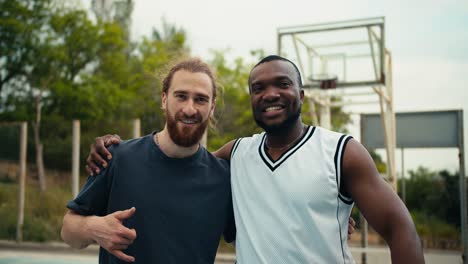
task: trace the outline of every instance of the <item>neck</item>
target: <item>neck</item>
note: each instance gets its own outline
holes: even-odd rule
[[[167,156],[173,158],[183,158],[188,157],[194,155],[198,150],[201,144],[196,144],[190,147],[183,147],[178,145],[174,143],[170,137],[166,125],[163,130],[155,134],[153,137],[154,142],[158,145],[162,152]]]
[[[288,145],[295,141],[300,137],[301,137],[304,131],[305,127],[300,118],[299,120],[292,125],[292,126],[274,132],[267,132],[267,142],[269,147],[276,148],[280,148]]]

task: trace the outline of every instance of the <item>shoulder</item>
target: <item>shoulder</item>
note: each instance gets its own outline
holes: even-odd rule
[[[261,133],[263,134],[255,134],[249,137],[244,137],[233,140],[229,142],[221,148],[215,152],[214,153],[216,156],[227,160],[231,160],[231,158],[233,158],[236,153],[245,151],[245,149],[250,149],[250,147],[255,145],[259,145],[265,133]]]
[[[222,171],[227,171],[227,173],[230,169],[229,165],[229,161],[226,159],[221,158],[214,154],[217,152],[213,153],[211,153],[204,148],[203,149],[204,154],[203,155],[204,159],[204,163],[206,163],[209,168],[218,169]],[[217,153],[219,151],[218,149]]]
[[[351,139],[347,145],[344,151],[344,167],[347,171],[351,171],[356,170],[358,171],[364,167],[374,167],[373,161],[369,153],[365,147],[360,143],[357,140]]]
[[[123,157],[135,155],[135,153],[139,153],[143,152],[141,151],[143,147],[151,147],[152,140],[152,136],[151,134],[142,137],[128,140],[125,140],[118,144],[113,145],[109,147],[109,151],[112,153],[113,159],[118,160],[118,159]]]
[[[253,142],[255,139],[259,139],[261,134],[256,134],[250,137],[246,137],[240,138],[233,140],[230,141],[223,146],[217,150],[213,152],[213,155],[219,158],[226,160],[230,160],[233,154],[241,141],[246,142],[249,144],[249,142]]]
[[[231,156],[238,155],[241,153],[249,152],[253,149],[257,149],[265,138],[266,134],[267,133],[263,132],[261,133],[252,135],[252,136],[247,137],[243,137],[236,140],[235,143],[231,152]]]
[[[333,153],[338,154],[335,152],[342,152],[345,150],[347,143],[354,138],[350,135],[330,130],[320,127],[311,127],[311,131],[314,142],[318,141],[321,147]]]
[[[343,137],[350,136],[340,132],[334,131],[321,127],[316,126],[316,127],[311,126],[311,128],[313,131],[314,136],[318,136],[325,139],[334,140],[338,140]]]

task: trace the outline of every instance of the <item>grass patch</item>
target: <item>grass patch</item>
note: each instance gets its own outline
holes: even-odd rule
[[[36,186],[28,184],[25,191],[25,203],[23,233],[23,240],[28,241],[55,241],[60,240],[60,230],[62,223],[63,216],[66,211],[65,204],[71,197],[71,192],[58,188],[51,187],[44,193],[40,192]],[[0,239],[14,240],[16,237],[16,230],[18,210],[18,188],[17,184],[1,182],[0,185],[0,214],[2,217],[2,221],[0,221]]]

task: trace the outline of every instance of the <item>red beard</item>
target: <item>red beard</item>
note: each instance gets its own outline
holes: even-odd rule
[[[199,143],[208,125],[209,119],[202,121],[202,116],[198,113],[193,116],[189,118],[187,117],[181,112],[176,113],[175,118],[172,118],[172,115],[167,111],[166,119],[169,135],[172,141],[177,145],[183,147],[190,147],[195,145]],[[196,122],[194,127],[189,127],[185,126],[182,128],[178,128],[177,123],[184,119],[188,119],[193,120]]]

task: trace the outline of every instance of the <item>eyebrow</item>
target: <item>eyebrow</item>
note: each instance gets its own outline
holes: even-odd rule
[[[275,79],[276,81],[280,80],[284,80],[284,79],[288,80],[292,82],[294,80],[287,75],[283,75],[285,76],[279,76],[276,78]]]
[[[174,93],[172,94],[189,94],[189,92],[185,90],[177,90],[172,92]],[[202,93],[196,93],[198,92],[194,93],[195,95],[196,96],[205,98],[210,99],[210,96]]]
[[[287,75],[279,75],[281,76],[277,76],[272,80],[274,81],[287,80],[293,82],[293,79],[291,78]],[[258,83],[263,83],[266,81],[260,80],[255,80],[251,82],[251,85],[260,84]]]

